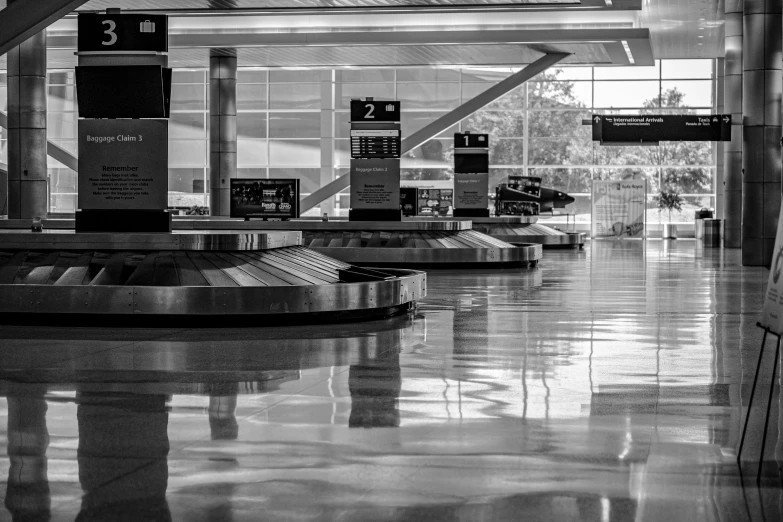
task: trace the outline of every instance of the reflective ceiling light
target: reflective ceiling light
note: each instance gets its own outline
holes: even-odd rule
[[[605,0],[606,6],[609,7],[613,7],[613,0]]]
[[[631,64],[635,64],[635,60],[631,51],[630,47],[627,42],[627,41],[623,40],[622,43],[624,49]]]

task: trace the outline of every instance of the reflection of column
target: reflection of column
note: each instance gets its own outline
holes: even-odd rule
[[[209,403],[208,412],[211,435],[211,440],[236,440],[238,437],[238,425],[235,414],[237,405],[238,383],[215,383],[210,385],[209,390]]]
[[[742,51],[743,40],[742,31],[743,5],[742,0],[727,0],[725,7],[725,46],[724,111],[732,116],[732,141],[724,143],[724,217],[725,221],[724,234],[724,246],[728,248],[740,248],[742,239],[741,231],[742,215],[742,103],[743,94],[742,77],[743,72]]]
[[[386,427],[399,427],[400,419],[398,401],[401,390],[401,372],[399,360],[399,351],[387,356],[367,361],[359,365],[351,365],[349,369],[349,386],[352,402],[349,424],[350,428],[359,427],[367,428]]]
[[[80,481],[84,494],[80,513],[76,520],[116,520],[120,518],[146,520],[171,520],[166,498],[168,472],[167,461],[169,442],[167,434],[168,414],[166,410],[166,396],[111,393],[78,393],[77,398],[77,415],[79,431],[79,444],[77,452]]]
[[[25,387],[24,393],[18,395],[10,393],[7,398],[8,408],[8,441],[7,452],[10,462],[5,501],[5,506],[12,515],[14,521],[21,520],[49,521],[51,500],[47,475],[47,462],[46,453],[49,443],[49,437],[46,422],[47,405],[43,397],[46,391],[44,387]]]
[[[235,178],[237,174],[237,130],[236,105],[237,63],[236,50],[213,48],[210,52],[210,98],[209,102],[210,114],[210,199],[209,203],[210,215],[228,216],[230,212],[230,179]]]
[[[8,217],[12,219],[17,218],[46,217],[48,209],[47,192],[47,155],[46,150],[47,102],[46,71],[47,67],[46,52],[46,31],[42,31],[7,53],[8,91]]]
[[[781,200],[781,157],[780,150],[781,128],[781,95],[783,91],[783,63],[781,56],[783,21],[781,14],[783,0],[745,0],[743,23],[743,151],[742,222],[742,263],[746,266],[770,266]]]

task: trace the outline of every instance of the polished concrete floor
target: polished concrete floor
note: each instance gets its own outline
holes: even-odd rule
[[[366,323],[247,329],[139,329],[0,326],[0,520],[177,520],[200,521],[269,520],[333,520],[708,521],[781,520],[783,501],[778,474],[783,442],[778,436],[779,388],[774,387],[762,487],[756,488],[753,464],[761,448],[766,391],[773,379],[774,345],[765,360],[744,453],[751,473],[741,477],[736,460],[741,425],[761,340],[758,321],[767,270],[740,267],[739,252],[703,248],[694,241],[605,241],[589,243],[584,250],[547,251],[538,269],[433,271],[429,277],[429,295],[414,315]]]

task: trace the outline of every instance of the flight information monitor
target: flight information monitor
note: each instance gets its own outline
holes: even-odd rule
[[[351,149],[351,158],[399,158],[401,149],[400,129],[353,129],[350,131]]]

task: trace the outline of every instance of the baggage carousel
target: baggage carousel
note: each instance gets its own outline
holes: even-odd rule
[[[214,317],[223,325],[227,319],[252,319],[256,325],[286,322],[313,322],[378,318],[406,312],[426,295],[426,273],[412,270],[388,269],[368,270],[334,259],[302,245],[302,235],[299,231],[223,232],[186,231],[167,234],[124,233],[80,233],[50,230],[39,233],[4,229],[0,234],[0,316],[6,319],[29,320],[43,317],[71,319],[105,317],[143,319],[146,326],[155,319],[202,322]]]
[[[220,217],[200,217],[180,216],[173,220],[174,230],[181,232],[194,232],[208,230],[214,233],[224,232],[247,233],[260,231],[301,232],[303,246],[343,262],[367,266],[451,268],[464,267],[532,267],[537,265],[542,256],[541,244],[516,237],[513,243],[493,237],[475,229],[471,220],[435,219],[427,218],[397,222],[365,222],[349,221],[344,218],[332,218],[328,221],[305,219],[282,221],[243,220]],[[31,220],[8,220],[0,223],[0,229],[14,229],[29,230]],[[55,220],[43,221],[44,230],[69,228],[73,226],[73,219]]]
[[[341,219],[325,221],[307,219],[273,222],[225,220],[216,219],[208,221],[210,228],[260,228],[283,231],[302,231],[303,245],[315,251],[345,262],[366,266],[407,266],[447,268],[454,267],[520,267],[536,266],[542,255],[541,246],[518,240],[516,246],[474,230],[470,220],[409,220],[398,222],[366,222]],[[174,223],[175,228],[206,226],[204,220],[176,219]]]
[[[506,217],[472,218],[473,229],[499,240],[514,244],[521,243],[532,243],[539,244],[546,248],[580,248],[584,246],[586,234],[575,232],[565,232],[549,227],[538,222],[538,216],[508,216]]]

